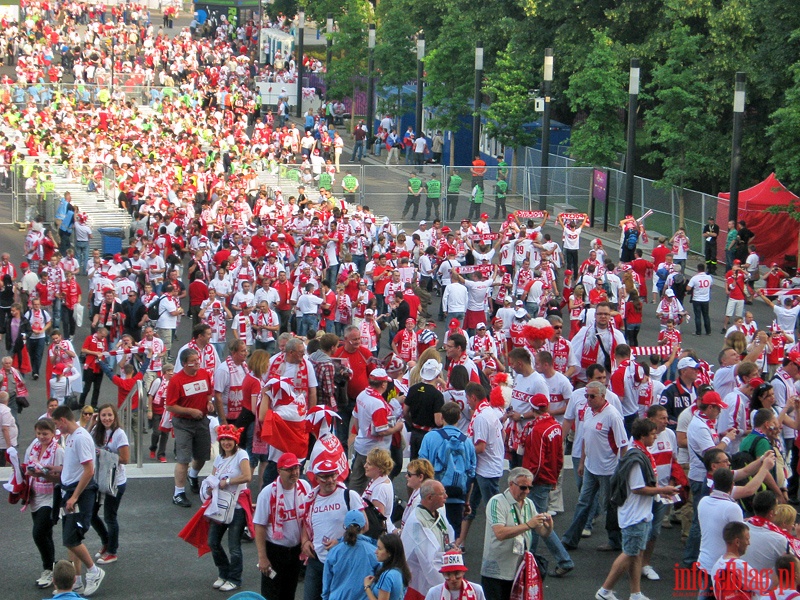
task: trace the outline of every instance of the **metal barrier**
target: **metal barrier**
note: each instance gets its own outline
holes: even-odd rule
[[[32,101],[39,106],[44,106],[55,100],[62,98],[95,105],[107,102],[112,98],[140,105],[151,105],[165,98],[184,95],[180,88],[151,85],[131,81],[128,74],[115,73],[112,85],[110,76],[106,81],[99,83],[66,83],[6,84],[0,88],[9,94],[9,100],[22,110]],[[196,93],[188,95],[192,103],[201,102]]]
[[[135,458],[137,467],[142,468],[144,457],[144,448],[143,439],[144,425],[143,421],[146,414],[142,409],[146,403],[146,399],[144,395],[144,388],[141,380],[139,380],[130,391],[118,411],[120,420],[123,425],[124,429],[129,435],[129,441],[131,445],[131,459]],[[133,405],[134,399],[138,397],[138,406],[134,410]]]
[[[718,197],[685,188],[663,186],[656,181],[636,176],[634,182],[634,216],[639,216],[650,209],[654,212],[645,222],[647,229],[669,237],[676,231],[680,223],[679,214],[683,211],[684,221],[692,252],[703,253],[702,229],[709,216],[717,217]],[[532,182],[532,203],[538,206],[543,176],[548,178],[546,205],[551,212],[567,205],[588,213],[592,184],[593,168],[577,166],[576,161],[563,156],[550,155],[550,167],[544,169],[540,167],[542,153],[538,149],[526,148],[525,159],[526,169],[530,170]],[[609,225],[615,227],[624,216],[624,195],[625,173],[616,169],[602,169],[608,172],[607,190]],[[602,223],[604,206],[600,203],[595,204],[595,226]],[[726,215],[718,215],[717,222],[724,222]]]

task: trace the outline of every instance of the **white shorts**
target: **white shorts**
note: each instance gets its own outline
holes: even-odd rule
[[[725,313],[726,317],[738,317],[743,316],[744,312],[744,300],[737,300],[729,298],[727,304]]]

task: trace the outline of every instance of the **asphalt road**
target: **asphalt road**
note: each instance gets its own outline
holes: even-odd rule
[[[121,542],[119,563],[106,566],[107,576],[96,597],[154,599],[215,598],[221,595],[210,588],[216,574],[210,554],[198,559],[194,549],[175,536],[193,513],[172,505],[170,499],[172,492],[171,465],[149,465],[166,476],[136,478],[136,469],[129,468],[131,480],[120,508]],[[33,583],[41,571],[38,555],[31,537],[31,518],[26,514],[20,514],[19,507],[0,501],[4,556],[16,558],[6,563],[2,597],[24,600],[47,597],[50,592],[37,590]],[[590,599],[601,584],[614,558],[614,554],[596,552],[595,547],[607,541],[600,521],[593,538],[582,541],[579,549],[572,554],[577,568],[564,579],[547,578],[546,596],[552,598],[569,596],[576,599]],[[673,568],[682,551],[678,528],[664,531],[652,563],[663,578],[658,582],[643,581],[643,590],[652,600],[673,597]],[[722,343],[719,333],[724,305],[721,290],[715,288],[712,295],[714,324],[712,336],[693,337],[685,327],[684,345],[696,348],[699,354],[713,364]],[[34,421],[45,409],[45,380],[29,381],[32,406],[20,415],[20,447],[23,451],[32,438]],[[473,528],[467,544],[466,561],[470,569],[469,578],[478,582],[485,520],[482,513]],[[569,525],[577,496],[572,471],[564,475],[564,494],[567,511],[555,518],[556,530],[561,535]],[[11,227],[2,227],[0,231],[0,247],[9,250],[16,265],[21,261],[22,235]],[[245,572],[243,589],[258,590],[260,583],[255,566],[257,556],[252,544],[244,544]],[[655,307],[648,304],[640,344],[655,344],[658,330],[654,317]],[[759,324],[769,324],[772,314],[765,305],[758,303],[752,309]],[[101,394],[101,402],[116,400],[116,390],[105,380]],[[99,550],[99,540],[93,532],[87,536],[87,544],[93,553]],[[189,338],[189,327],[185,319],[179,331],[180,344]],[[399,477],[395,487],[399,497],[405,498],[404,478]],[[66,553],[60,545],[60,527],[56,536],[57,557],[64,558]],[[75,338],[75,345],[79,348],[88,329],[83,327]],[[627,597],[627,582],[623,581],[618,585],[619,597]],[[539,552],[548,555],[544,545],[540,544]],[[85,290],[86,282],[84,277],[80,282]],[[385,341],[381,353],[387,353]]]

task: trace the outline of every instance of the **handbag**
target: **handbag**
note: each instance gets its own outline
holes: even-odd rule
[[[113,452],[108,451],[102,448],[98,448],[96,475],[96,479],[98,487],[98,492],[104,494],[116,497],[117,493],[117,473],[119,469],[119,455]]]
[[[239,490],[232,492],[217,488],[214,492],[216,495],[216,504],[213,495],[210,503],[204,512],[204,516],[210,520],[220,524],[231,524],[238,502]]]

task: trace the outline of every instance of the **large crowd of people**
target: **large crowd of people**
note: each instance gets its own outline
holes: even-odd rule
[[[91,596],[107,576],[102,567],[125,559],[119,519],[131,446],[117,414],[141,381],[144,397],[129,400],[149,430],[149,461],[174,464],[174,487],[164,501],[184,509],[200,505],[179,536],[214,559],[208,586],[226,593],[242,587],[244,535],[255,540],[264,598],[294,599],[301,572],[305,599],[483,598],[540,597],[543,576],[565,577],[577,566],[571,555],[603,516],[608,540],[598,550],[619,553],[595,598],[614,600],[616,583],[627,573],[632,600],[646,600],[641,581],[661,579],[650,561],[662,527],[682,527],[683,565],[697,575],[703,597],[793,599],[799,573],[797,532],[800,347],[796,347],[798,305],[786,271],[760,266],[755,238],[744,222],[729,224],[723,277],[716,276],[719,228],[711,217],[703,230],[705,253],[691,276],[690,240],[683,229],[656,241],[645,259],[646,229],[631,216],[621,220],[619,253],[595,237],[584,261],[586,214],[534,211],[482,212],[485,164],[478,156],[471,168],[470,218],[451,226],[438,218],[440,203],[461,184],[410,177],[406,209],[415,220],[422,192],[433,215],[404,230],[358,201],[359,181],[338,162],[345,143],[324,110],[306,117],[304,133],[281,113],[262,112],[250,85],[249,34],[221,22],[208,38],[155,31],[140,6],[86,19],[78,4],[28,6],[24,24],[3,31],[16,50],[18,86],[36,82],[56,39],[78,47],[72,69],[77,79],[102,81],[112,63],[127,78],[178,86],[181,93],[159,97],[147,112],[114,96],[101,103],[76,96],[14,97],[12,82],[2,112],[7,126],[5,162],[24,165],[32,198],[46,191],[49,169],[61,166],[92,190],[103,184],[102,169],[114,169],[118,203],[134,217],[129,245],[115,256],[90,250],[92,220],[66,193],[57,203],[54,222],[45,223],[34,201],[19,262],[0,255],[0,329],[8,351],[0,369],[0,455],[14,467],[8,490],[29,507],[43,571],[35,584]],[[682,342],[694,311],[693,335],[711,335],[711,296],[727,296],[720,356],[701,356]],[[480,511],[486,518],[479,583],[466,580],[463,551],[476,548],[469,529]],[[578,494],[572,522],[558,533],[553,517],[564,511],[564,457],[571,457]],[[257,172],[278,169],[280,163],[300,164],[297,192],[260,185]],[[759,328],[746,304],[764,301],[776,315],[771,326]],[[69,562],[56,562],[53,515],[60,515]],[[659,337],[646,347],[638,339],[644,322],[658,322]],[[36,405],[27,387],[45,378],[48,405]],[[44,410],[31,432],[19,431],[19,413]],[[407,503],[398,502],[393,482],[406,466]],[[110,33],[127,52],[116,57],[101,41]],[[84,541],[93,528],[102,544],[95,556]],[[181,321],[191,321],[191,340],[177,342]],[[536,553],[540,537],[554,565]]]

